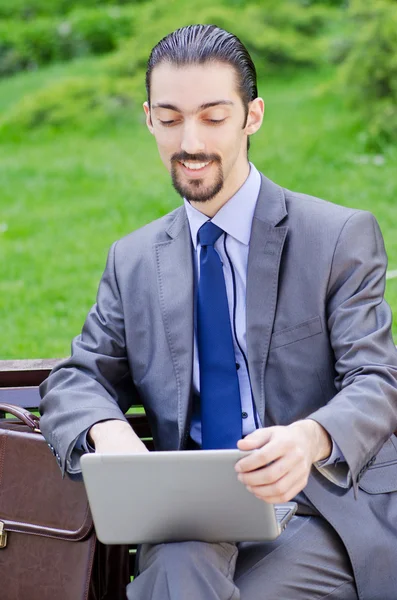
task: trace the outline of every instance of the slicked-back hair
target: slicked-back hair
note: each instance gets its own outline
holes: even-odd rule
[[[214,25],[205,25],[198,24],[182,27],[167,35],[152,49],[147,65],[146,78],[146,86],[148,102],[150,107],[150,91],[151,75],[154,68],[161,63],[169,63],[177,66],[200,65],[210,62],[220,62],[230,65],[234,68],[237,75],[238,90],[245,109],[245,121],[248,114],[248,103],[258,96],[256,69],[248,51],[240,40],[234,35]]]

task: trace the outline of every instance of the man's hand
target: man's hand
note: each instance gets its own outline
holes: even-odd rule
[[[326,458],[330,455],[332,447],[331,438],[324,428],[314,420],[306,419],[287,426],[277,426],[258,429],[238,442],[238,448],[245,451],[254,450],[250,455],[240,460],[235,466],[240,481],[246,485],[248,490],[261,499],[270,503],[277,503],[290,501],[306,486],[310,472],[313,463]]]
[[[91,427],[88,433],[88,440],[95,445],[95,451],[99,453],[124,454],[149,452],[147,448],[133,430],[129,424],[121,420],[109,420],[97,423]]]

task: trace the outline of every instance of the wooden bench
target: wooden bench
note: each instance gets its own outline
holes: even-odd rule
[[[52,369],[59,361],[59,359],[43,359],[39,360],[14,360],[10,361],[0,360],[0,403],[6,403],[15,405],[29,410],[33,412],[37,412],[40,401],[40,397],[38,387],[42,381],[44,381]],[[141,405],[133,405],[126,415],[131,425],[149,449],[153,449],[152,439],[148,423]],[[133,575],[135,566],[136,546],[131,545],[129,549],[130,555],[130,575]],[[0,412],[0,419],[10,418],[10,416]]]

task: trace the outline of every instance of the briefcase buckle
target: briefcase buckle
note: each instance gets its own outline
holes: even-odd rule
[[[4,523],[0,521],[0,549],[2,549],[6,547],[7,543],[7,533],[4,529]]]

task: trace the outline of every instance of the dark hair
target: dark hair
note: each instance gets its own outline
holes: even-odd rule
[[[212,61],[219,61],[233,66],[238,76],[238,86],[240,95],[243,102],[247,118],[248,110],[248,103],[258,96],[256,69],[248,51],[239,39],[234,35],[214,25],[204,25],[199,24],[186,26],[176,30],[165,37],[152,49],[147,65],[146,82],[147,97],[150,105],[150,90],[151,74],[155,66],[163,62],[167,62],[179,66],[202,64]]]

